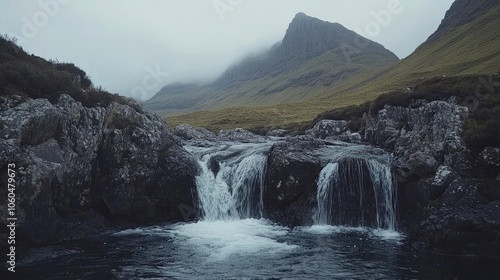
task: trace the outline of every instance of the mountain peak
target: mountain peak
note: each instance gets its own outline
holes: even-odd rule
[[[296,15],[291,22],[282,41],[282,48],[287,59],[297,59],[295,58],[307,59],[315,57],[332,50],[342,48],[346,46],[353,46],[357,40],[359,35],[338,23],[333,23],[321,20],[307,15],[301,12]],[[394,59],[398,58],[379,44],[366,39],[370,43],[362,49],[363,51],[374,50],[380,53],[384,53],[384,56]]]
[[[302,12],[300,12],[296,14],[294,18],[306,17],[310,17],[309,16]]]
[[[309,56],[315,56],[330,49],[338,47],[339,43],[346,37],[348,33],[354,33],[337,23],[330,23],[307,15],[303,13],[298,13],[291,22],[282,41],[284,48],[290,53],[291,53]]]

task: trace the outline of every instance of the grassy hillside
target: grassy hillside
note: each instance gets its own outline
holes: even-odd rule
[[[267,76],[260,79],[233,84],[229,87],[217,88],[207,86],[190,93],[192,99],[201,100],[195,106],[184,109],[169,108],[157,111],[157,113],[168,116],[172,116],[195,109],[213,110],[225,108],[245,106],[278,105],[303,101],[330,88],[338,85],[351,77],[364,73],[371,73],[376,70],[386,67],[397,60],[384,60],[374,55],[367,54],[354,57],[348,64],[341,50],[337,49],[328,52],[312,59],[307,60],[291,71],[281,73],[276,76]],[[150,101],[152,105],[160,103],[184,102],[190,103],[185,97],[178,95],[174,97],[170,96],[164,99],[160,97]]]
[[[84,71],[71,63],[63,63],[55,61],[49,61],[34,55],[26,53],[22,48],[17,45],[15,38],[0,35],[0,96],[11,96],[15,95],[21,98],[45,98],[52,102],[56,102],[61,94],[68,94],[85,106],[89,107],[106,106],[112,102],[129,105],[137,110],[142,110],[135,101],[116,94],[110,94],[99,87],[95,87]]]
[[[279,105],[300,102],[337,85],[355,76],[392,65],[399,61],[396,55],[377,43],[366,39],[367,45],[355,52],[349,46],[360,36],[337,23],[330,23],[299,13],[291,22],[283,39],[269,50],[258,55],[251,56],[227,69],[215,82],[199,87],[187,85],[181,86],[166,86],[151,99],[144,103],[146,107],[163,115],[170,116],[196,111],[268,105]]]
[[[236,108],[224,110],[213,110],[173,117],[166,119],[173,125],[184,122],[197,126],[203,126],[215,130],[224,128],[243,127],[249,129],[263,127],[298,127],[302,124],[312,121],[318,114],[328,110],[354,105],[359,105],[375,99],[381,94],[389,92],[396,92],[404,94],[402,89],[409,87],[414,88],[429,81],[434,81],[436,77],[463,77],[496,73],[500,71],[500,33],[497,29],[500,25],[500,5],[496,5],[490,11],[469,23],[448,30],[432,42],[423,44],[411,55],[395,65],[387,67],[381,70],[373,69],[363,72],[352,78],[330,86],[317,92],[304,90],[301,94],[313,94],[310,99],[298,103],[275,105],[280,104],[278,100],[274,103],[267,103],[271,106]]]

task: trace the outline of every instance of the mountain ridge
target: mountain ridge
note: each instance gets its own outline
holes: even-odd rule
[[[432,34],[429,37],[424,43],[424,44],[432,42],[442,36],[447,32],[454,28],[459,27],[471,22],[489,11],[493,7],[499,3],[497,0],[463,0],[459,1],[454,1],[449,9],[446,13],[441,23],[436,31]]]
[[[478,78],[500,73],[500,34],[497,30],[500,25],[500,1],[481,0],[480,3],[494,3],[487,11],[475,8],[471,11],[467,11],[469,0],[456,0],[446,14],[440,26],[430,37],[434,34],[435,41],[425,41],[410,55],[397,63],[381,69],[363,72],[354,77],[317,91],[312,98],[292,103],[254,107],[250,106],[213,111],[202,111],[175,117],[168,117],[167,121],[174,125],[181,123],[188,123],[194,126],[200,126],[215,130],[239,127],[250,129],[279,128],[296,129],[315,121],[325,112],[337,109],[344,108],[349,112],[349,107],[363,104],[374,100],[383,93],[395,92],[394,98],[399,95],[403,95],[403,89],[409,89],[422,88],[422,84],[435,84],[439,88],[457,88],[454,82],[450,82],[451,78],[459,83],[463,90],[473,93],[476,86],[482,86]],[[461,24],[454,27],[447,22],[454,22],[447,18],[458,14],[469,15],[454,21]],[[469,81],[475,82],[469,87],[464,87]],[[381,100],[376,103],[385,102]]]
[[[241,62],[230,66],[215,82],[198,88],[192,85],[185,85],[179,94],[170,93],[171,88],[167,86],[163,88],[151,99],[144,103],[145,107],[166,115],[173,115],[202,110],[209,110],[243,106],[257,106],[295,102],[306,99],[318,91],[363,72],[387,66],[395,63],[399,60],[397,56],[378,43],[366,39],[368,43],[365,48],[355,53],[347,53],[346,49],[359,35],[338,23],[332,23],[308,16],[303,13],[298,13],[290,23],[283,39],[267,51],[261,54],[248,57]],[[178,88],[173,91],[180,92]]]

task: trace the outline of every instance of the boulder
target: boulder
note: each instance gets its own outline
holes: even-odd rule
[[[440,200],[430,208],[428,216],[420,225],[418,231],[418,238],[424,241],[429,247],[438,249],[449,253],[460,254],[475,254],[481,256],[497,256],[500,249],[500,243],[498,238],[500,235],[500,182],[496,181],[470,180],[457,180],[453,181],[443,194]]]
[[[500,167],[500,148],[498,147],[487,147],[482,151],[480,155],[483,162],[491,167]]]
[[[257,135],[247,130],[240,128],[235,128],[237,129],[229,130],[222,130],[218,133],[218,137],[223,141],[229,141],[245,143],[265,143],[267,140],[267,138],[262,136]]]
[[[345,137],[351,135],[351,133],[348,127],[348,122],[344,120],[328,120],[324,119],[316,123],[314,127],[306,131],[306,134],[313,136],[313,137],[322,139],[331,138]]]
[[[194,142],[201,144],[205,143],[204,147],[205,146],[213,143],[219,141],[218,136],[212,132],[204,128],[196,128],[186,124],[182,124],[175,127],[173,131],[174,135],[178,136],[183,140]]]
[[[272,148],[269,155],[266,176],[266,186],[263,196],[266,217],[281,224],[289,226],[311,225],[312,221],[313,211],[317,205],[316,198],[317,187],[316,182],[321,170],[320,160],[310,152],[323,144],[305,136],[300,137],[288,139],[287,141],[275,144]]]
[[[291,133],[287,130],[283,129],[276,129],[269,131],[267,134],[267,136],[272,137],[284,137],[290,134]]]
[[[416,152],[416,153],[409,155],[409,160],[408,158],[407,165],[409,169],[410,169],[412,173],[420,177],[424,177],[435,174],[435,173],[439,166],[439,163],[435,159],[435,158],[429,155],[422,152]]]
[[[433,200],[439,198],[450,184],[455,180],[460,178],[457,172],[455,172],[450,166],[441,165],[436,172],[431,184],[430,198]]]

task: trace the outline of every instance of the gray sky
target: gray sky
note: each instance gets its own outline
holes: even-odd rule
[[[17,36],[19,45],[29,52],[47,59],[56,59],[62,62],[72,62],[86,71],[96,85],[102,86],[109,91],[140,99],[149,98],[167,83],[178,81],[186,82],[193,81],[203,82],[217,77],[231,64],[249,54],[269,47],[282,39],[290,22],[296,13],[301,12],[331,22],[337,22],[383,45],[401,58],[406,57],[437,28],[453,0],[250,0],[45,0],[31,1],[1,0],[0,5],[0,33]]]

